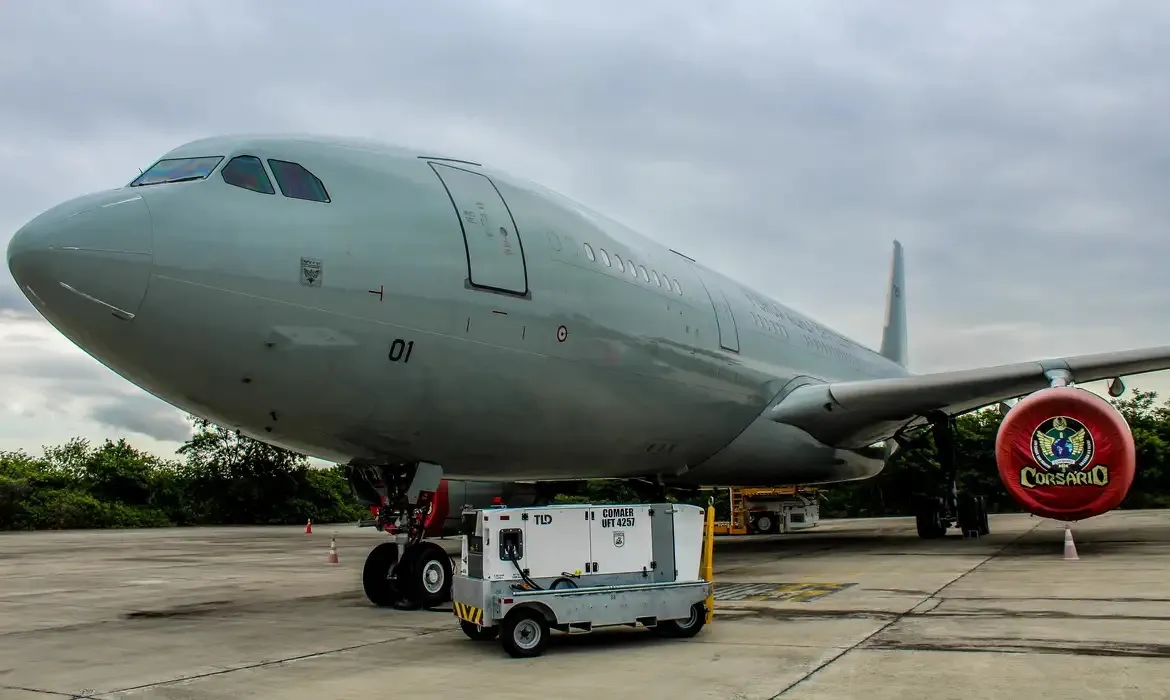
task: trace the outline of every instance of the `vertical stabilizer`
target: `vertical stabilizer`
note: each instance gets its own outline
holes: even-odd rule
[[[906,368],[908,361],[904,263],[902,244],[895,239],[892,262],[889,287],[887,294],[886,314],[880,349],[880,355]]]

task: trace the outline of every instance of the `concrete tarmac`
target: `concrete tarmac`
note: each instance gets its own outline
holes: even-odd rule
[[[351,526],[317,526],[311,536],[287,527],[256,527],[0,534],[0,700],[35,700],[70,697],[187,700],[334,700],[407,697],[448,699],[607,698],[866,700],[1170,698],[1170,511],[1110,513],[1075,528],[1079,561],[1063,561],[1061,525],[1026,516],[992,516],[992,535],[978,540],[919,541],[911,519],[827,521],[805,534],[720,539],[716,549],[718,600],[716,621],[691,640],[664,640],[627,628],[571,637],[556,634],[544,657],[514,661],[496,644],[466,640],[449,610],[408,612],[374,608],[361,595],[360,573],[365,554],[386,536]],[[341,565],[326,565],[330,534],[336,534]],[[445,541],[457,553],[457,538]]]

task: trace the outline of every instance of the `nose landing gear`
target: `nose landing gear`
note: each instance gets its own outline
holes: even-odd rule
[[[363,588],[368,599],[375,605],[406,610],[432,607],[450,601],[453,570],[451,560],[443,548],[434,542],[424,541],[426,518],[434,504],[433,500],[442,476],[441,466],[426,463],[413,463],[404,465],[351,467],[361,471],[361,479],[378,493],[382,501],[373,524],[378,530],[395,529],[395,541],[380,544],[369,553],[363,569]]]

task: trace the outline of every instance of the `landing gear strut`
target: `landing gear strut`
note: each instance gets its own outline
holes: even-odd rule
[[[955,427],[953,418],[943,416],[932,421],[932,428],[942,473],[940,493],[922,498],[916,506],[916,524],[919,537],[925,539],[943,538],[952,525],[958,527],[964,537],[979,537],[990,533],[985,497],[959,492],[957,482],[957,464],[954,439]]]
[[[427,463],[412,463],[392,466],[353,466],[351,480],[359,492],[371,487],[382,501],[372,525],[382,531],[393,528],[396,541],[381,543],[369,553],[363,569],[363,587],[367,597],[374,605],[409,610],[432,607],[450,601],[453,570],[451,560],[443,548],[433,542],[423,541],[425,521],[442,477],[442,467]]]

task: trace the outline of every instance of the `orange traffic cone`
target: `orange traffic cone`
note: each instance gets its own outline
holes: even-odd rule
[[[312,534],[312,529],[311,520],[310,518],[307,522],[306,527],[304,533],[307,534]]]
[[[330,547],[326,562],[328,564],[338,564],[339,560],[335,544],[335,537],[331,537]]]
[[[1079,560],[1072,534],[1071,525],[1066,523],[1064,535],[1064,560],[1068,561]]]

